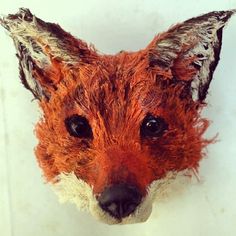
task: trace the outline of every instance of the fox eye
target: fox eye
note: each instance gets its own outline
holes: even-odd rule
[[[70,135],[75,137],[91,139],[93,137],[92,132],[91,126],[90,126],[88,121],[85,117],[78,115],[73,115],[65,119],[65,124],[66,128]]]
[[[162,136],[165,130],[168,129],[168,125],[162,117],[155,117],[151,115],[147,115],[144,119],[141,125],[140,130],[141,137],[158,137]]]

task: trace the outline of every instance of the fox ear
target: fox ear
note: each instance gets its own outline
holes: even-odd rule
[[[0,20],[0,24],[8,30],[15,44],[19,61],[20,75],[21,80],[25,87],[30,90],[37,99],[47,98],[47,100],[56,89],[58,83],[60,83],[64,76],[60,72],[61,68],[69,67],[84,60],[89,57],[90,51],[85,43],[75,38],[65,31],[58,25],[51,23],[47,23],[36,17],[27,9],[21,8],[17,14],[9,15]]]
[[[194,18],[188,20],[171,28],[166,32],[157,36],[150,45],[150,51],[149,58],[150,66],[158,67],[162,71],[166,71],[170,79],[184,83],[188,88],[188,94],[194,99],[202,102],[205,98],[215,69],[218,64],[222,40],[222,31],[225,25],[235,10],[227,11],[213,12]]]

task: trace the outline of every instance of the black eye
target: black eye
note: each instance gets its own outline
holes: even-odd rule
[[[162,136],[165,130],[168,129],[168,125],[163,118],[159,117],[155,117],[151,115],[147,115],[144,119],[141,125],[140,130],[141,137],[158,137]]]
[[[65,124],[66,128],[70,135],[76,137],[82,138],[86,138],[90,139],[93,137],[91,128],[89,124],[87,119],[85,117],[77,115],[73,115],[67,118],[66,117]]]

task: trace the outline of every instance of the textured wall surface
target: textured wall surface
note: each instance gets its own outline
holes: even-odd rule
[[[191,236],[211,235],[218,236],[224,235],[231,236],[236,235],[236,146],[236,43],[236,15],[230,21],[224,32],[221,59],[210,88],[208,99],[209,107],[204,112],[204,116],[208,117],[213,122],[207,133],[208,138],[219,132],[218,142],[208,147],[208,157],[201,162],[200,175],[201,179],[200,183],[194,183],[183,192],[175,194],[167,200],[155,206],[151,217],[146,223],[121,226],[108,226],[98,222],[86,213],[80,212],[72,205],[60,205],[50,187],[45,185],[33,153],[33,149],[37,142],[32,130],[40,115],[36,102],[32,100],[32,95],[21,86],[18,77],[18,64],[15,54],[13,43],[4,30],[0,28],[0,213],[0,231],[2,236],[49,236],[102,235],[147,236],[151,235],[172,236],[186,235]],[[0,7],[0,14],[15,13],[20,6],[30,8],[33,13],[46,21],[57,22],[65,29],[75,35],[95,45],[99,51],[106,53],[115,53],[121,50],[135,50],[145,47],[156,33],[166,30],[170,25],[212,10],[223,10],[236,8],[236,0],[181,0],[129,0],[125,1],[105,0],[96,1],[92,0],[33,1],[29,0],[20,1],[16,0],[7,1],[3,0]]]

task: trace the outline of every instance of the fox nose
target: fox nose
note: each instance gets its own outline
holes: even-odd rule
[[[105,189],[101,194],[98,199],[99,204],[101,208],[112,216],[118,219],[124,218],[125,217],[129,215],[134,211],[141,201],[142,196],[136,187],[131,185],[123,184],[124,183],[120,184],[114,185]]]

